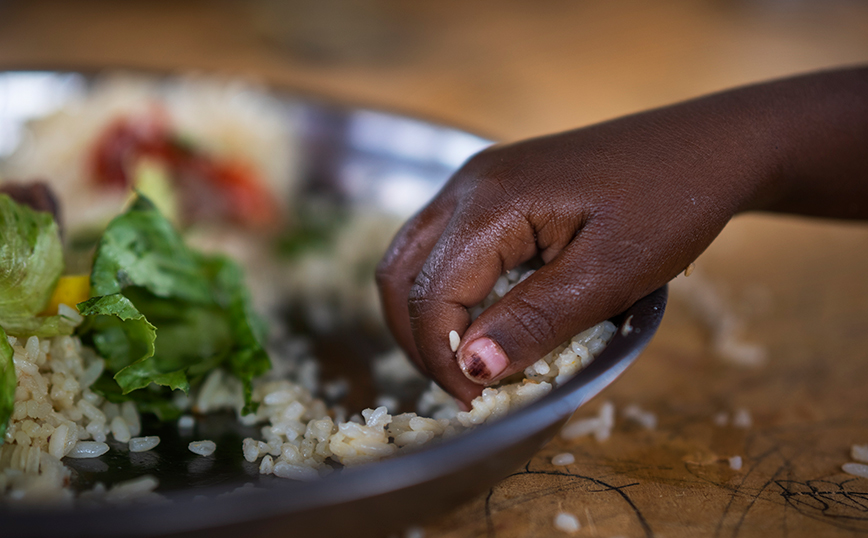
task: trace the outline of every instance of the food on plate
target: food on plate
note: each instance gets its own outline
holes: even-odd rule
[[[338,378],[319,384],[320,365],[307,334],[286,324],[287,311],[299,313],[307,330],[352,342],[347,326],[383,331],[372,275],[376,263],[400,222],[373,209],[300,204],[287,149],[290,137],[268,95],[242,85],[238,99],[227,100],[229,84],[199,79],[172,79],[162,85],[138,79],[108,79],[52,115],[32,124],[30,136],[0,167],[0,489],[1,501],[112,501],[155,500],[160,480],[147,474],[118,484],[94,484],[85,491],[69,488],[76,477],[68,462],[129,451],[130,456],[161,450],[167,441],[147,429],[151,416],[190,433],[205,414],[231,409],[240,427],[258,427],[258,433],[232,448],[264,473],[299,480],[316,479],[336,471],[409,451],[496,419],[550,392],[592,361],[616,331],[607,321],[574,337],[515,377],[485,389],[465,412],[434,383],[417,398],[415,413],[398,385],[419,382],[406,358],[387,346],[374,365],[385,380],[375,406],[358,412],[342,402],[352,384]],[[533,272],[519,267],[502,276],[488,298],[471,313],[477,315]],[[221,449],[217,437],[184,443],[190,452],[206,459]],[[461,335],[444,335],[455,349]]]
[[[0,356],[2,360],[0,419],[4,442],[0,450],[0,464],[4,470],[4,486],[23,493],[56,489],[69,479],[69,472],[58,462],[63,457],[94,458],[108,452],[107,437],[126,444],[141,433],[140,412],[149,411],[164,419],[176,418],[186,408],[172,393],[187,393],[212,371],[221,367],[239,382],[248,412],[253,409],[251,380],[267,371],[270,363],[262,344],[264,323],[252,313],[239,267],[224,256],[200,254],[186,246],[179,235],[146,198],[138,197],[128,210],[111,221],[99,241],[84,295],[57,306],[57,313],[42,314],[59,287],[63,287],[63,250],[57,225],[51,215],[14,202],[8,195],[0,194],[0,212],[2,216],[3,304],[0,308]],[[144,449],[139,439],[134,448]]]

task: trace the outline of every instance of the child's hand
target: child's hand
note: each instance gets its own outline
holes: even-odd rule
[[[458,171],[434,200],[400,230],[377,271],[387,322],[403,348],[422,370],[465,403],[480,393],[482,386],[521,370],[579,331],[616,314],[679,274],[708,246],[735,213],[752,208],[797,209],[804,200],[804,184],[825,190],[821,179],[789,170],[801,156],[793,154],[805,141],[801,129],[828,127],[814,110],[807,78],[734,91],[570,132],[488,149],[475,156]],[[482,301],[502,273],[539,254],[546,264],[471,324],[466,309]],[[827,153],[823,158],[856,158],[864,197],[867,164],[855,145]],[[865,127],[855,129],[868,156],[868,106],[862,96],[861,112]],[[453,329],[463,336],[455,359],[448,336]],[[854,78],[865,87],[865,69]],[[813,172],[811,158],[802,168]],[[807,101],[804,111],[793,104]]]

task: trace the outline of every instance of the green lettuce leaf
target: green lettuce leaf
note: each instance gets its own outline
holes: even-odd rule
[[[55,315],[53,316],[16,316],[3,319],[0,324],[10,335],[17,336],[36,336],[40,338],[48,338],[60,335],[69,335],[73,333],[78,322],[62,315]]]
[[[98,247],[91,276],[94,298],[79,305],[80,313],[89,316],[87,333],[97,349],[106,359],[106,375],[112,376],[121,393],[109,395],[104,382],[96,388],[108,398],[132,398],[141,404],[152,401],[153,391],[139,391],[152,384],[187,391],[214,368],[223,367],[242,381],[245,393],[245,413],[255,410],[251,399],[253,378],[270,369],[270,361],[263,347],[265,325],[252,311],[241,268],[223,256],[205,256],[188,248],[172,226],[146,198],[139,196],[127,212],[111,221]],[[157,408],[161,417],[171,414],[163,405]]]
[[[255,412],[256,408],[252,403],[252,380],[268,371],[271,366],[270,360],[264,348],[266,329],[265,322],[252,311],[248,292],[243,282],[243,273],[237,265],[224,258],[211,258],[210,264],[215,273],[215,283],[228,317],[230,330],[235,343],[228,356],[228,367],[230,372],[242,381],[245,398],[243,414]]]
[[[175,420],[186,411],[176,406],[172,398],[168,398],[165,391],[140,390],[130,394],[124,394],[114,379],[108,376],[102,376],[91,385],[91,390],[103,396],[108,401],[119,404],[130,400],[134,400],[139,413],[153,413],[162,421]]]
[[[101,238],[95,258],[91,276],[92,294],[97,295],[108,295],[121,292],[126,286],[138,286],[146,288],[157,297],[170,297],[207,305],[211,300],[208,283],[202,279],[200,257],[186,246],[182,238],[146,197],[138,196],[127,212],[117,217],[111,222]]]
[[[13,350],[2,327],[0,327],[0,446],[3,443],[9,420],[13,411],[17,381],[13,359]]]
[[[39,313],[45,308],[63,270],[63,252],[57,224],[49,213],[36,211],[11,199],[8,195],[0,194],[0,324],[8,333],[16,336],[33,335],[44,337],[72,333],[74,325],[61,316],[39,317]]]
[[[156,334],[156,327],[148,321],[144,315],[138,311],[130,300],[121,294],[113,294],[93,298],[79,305],[80,314],[87,316],[94,316],[90,329],[94,332],[93,343],[100,354],[106,361],[106,366],[109,370],[117,372],[114,376],[123,394],[145,387],[152,382],[175,389],[189,391],[189,385],[183,371],[165,371],[159,368],[154,358]]]

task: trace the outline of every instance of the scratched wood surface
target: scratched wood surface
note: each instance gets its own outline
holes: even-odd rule
[[[868,227],[749,215],[735,220],[700,260],[695,275],[675,281],[664,325],[647,351],[627,373],[577,416],[592,416],[602,400],[612,401],[620,412],[609,441],[556,439],[513,475],[462,508],[425,525],[426,537],[558,536],[552,521],[559,510],[574,513],[583,525],[577,536],[678,537],[856,536],[868,534],[868,481],[841,473],[851,445],[868,441]],[[132,2],[86,1],[74,2],[0,2],[0,64],[18,66],[121,66],[213,70],[251,76],[312,92],[437,118],[507,140],[570,128],[736,85],[792,73],[868,60],[868,3],[844,0],[756,1],[711,0],[627,1],[459,2],[415,3],[385,0],[356,3],[337,0]],[[715,331],[705,318],[719,319],[722,313],[733,313],[746,324],[742,340],[760,345],[769,358],[761,367],[738,366],[720,358],[713,347]],[[630,403],[656,413],[660,424],[651,432],[622,418],[620,411]],[[715,425],[713,416],[747,408],[753,421],[749,428]],[[550,459],[562,451],[575,454],[575,464],[555,468]],[[727,458],[738,455],[745,461],[741,471],[730,470]],[[697,296],[723,301],[722,312],[701,303]]]
[[[627,373],[597,399],[611,401],[620,409],[632,403],[656,413],[660,424],[651,432],[619,416],[612,438],[600,444],[590,438],[568,441],[556,439],[519,471],[431,530],[434,536],[554,536],[553,515],[562,510],[578,515],[584,536],[665,536],[669,537],[850,536],[868,534],[868,481],[843,474],[841,465],[849,461],[850,445],[868,440],[868,353],[864,341],[868,332],[868,311],[865,307],[868,229],[754,217],[737,223],[698,262],[697,275],[752,324],[744,339],[763,345],[770,355],[765,366],[749,368],[722,360],[710,350],[707,326],[697,322],[695,309],[685,297],[684,282],[675,281],[669,310],[655,342]],[[747,428],[715,425],[715,414],[749,409],[753,424]],[[551,457],[563,451],[576,455],[574,465],[552,466]],[[731,471],[727,458],[739,455],[744,461],[741,471]],[[577,412],[577,418],[594,415],[595,407]],[[762,296],[761,309],[750,300]]]

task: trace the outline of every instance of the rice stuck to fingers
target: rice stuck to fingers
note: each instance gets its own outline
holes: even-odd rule
[[[485,388],[480,396],[472,400],[470,411],[460,411],[452,397],[432,382],[419,399],[417,413],[393,414],[386,405],[364,410],[361,414],[348,420],[335,420],[323,400],[315,398],[311,391],[299,384],[284,380],[261,384],[254,390],[254,399],[262,404],[250,422],[263,423],[260,439],[246,438],[241,447],[248,462],[260,462],[260,472],[303,481],[326,475],[338,468],[366,464],[414,450],[440,439],[448,438],[504,416],[535,401],[571,378],[590,363],[605,347],[618,328],[606,321],[575,336],[526,369],[522,381]],[[487,308],[534,272],[512,271],[499,279],[497,286],[482,304]],[[608,404],[592,429],[600,440],[607,438],[614,423],[614,407]],[[455,330],[447,336],[453,353],[460,344],[460,337]],[[482,310],[472,309],[477,314]]]

